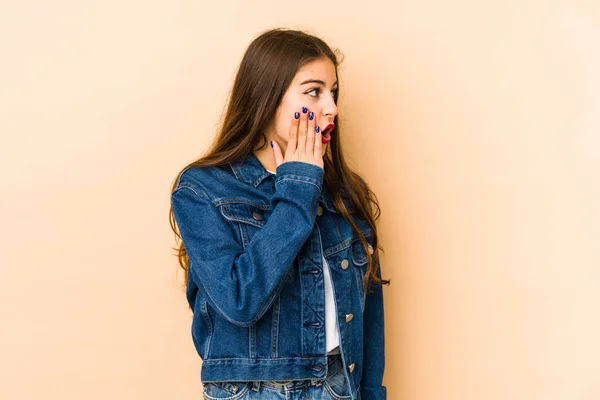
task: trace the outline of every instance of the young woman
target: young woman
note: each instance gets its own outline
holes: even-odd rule
[[[273,28],[253,40],[245,53],[235,79],[221,129],[207,154],[187,166],[178,174],[172,188],[170,218],[172,228],[181,241],[177,248],[179,261],[185,272],[186,296],[193,314],[191,334],[197,351],[203,361],[201,373],[205,399],[347,399],[380,400],[386,398],[386,387],[382,385],[384,370],[384,319],[382,285],[391,281],[381,279],[376,222],[380,214],[377,199],[364,180],[349,168],[343,157],[338,116],[338,60],[330,47],[319,38],[300,31]]]

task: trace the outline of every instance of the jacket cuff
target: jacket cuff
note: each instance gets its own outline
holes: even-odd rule
[[[373,387],[365,386],[361,386],[361,400],[387,400],[387,391],[386,386]]]
[[[279,165],[276,170],[276,178],[275,182],[276,184],[284,180],[294,180],[309,183],[315,185],[321,190],[323,184],[324,174],[324,169],[317,165],[299,161],[288,161]]]

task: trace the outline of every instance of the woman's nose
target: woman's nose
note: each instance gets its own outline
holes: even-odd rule
[[[337,106],[333,100],[331,99],[328,104],[325,104],[323,108],[323,114],[326,116],[334,117],[338,114],[338,110]]]

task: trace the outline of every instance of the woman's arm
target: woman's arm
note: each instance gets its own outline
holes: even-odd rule
[[[298,161],[289,161],[278,166],[276,173],[276,190],[271,200],[273,210],[265,226],[255,233],[245,248],[237,241],[232,227],[213,203],[208,195],[192,182],[182,181],[171,195],[173,212],[190,262],[189,279],[193,279],[210,305],[227,320],[239,326],[249,326],[257,322],[273,303],[285,283],[284,278],[292,267],[294,260],[313,229],[325,171],[317,165]]]

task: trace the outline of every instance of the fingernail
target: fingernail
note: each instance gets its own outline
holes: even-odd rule
[[[273,141],[270,141],[270,144],[273,149],[274,147]]]
[[[308,109],[306,107],[302,107],[302,113],[306,114]]]
[[[317,133],[320,133],[320,128],[318,125],[315,129],[316,134]]]
[[[299,112],[295,112],[294,117],[295,119],[299,119],[300,115],[300,114]]]
[[[314,113],[311,111],[309,114],[309,120],[310,120],[312,121],[314,117]]]

